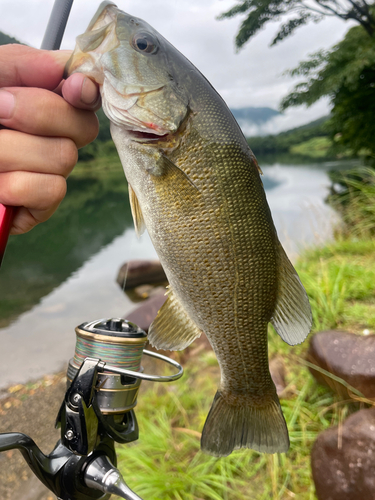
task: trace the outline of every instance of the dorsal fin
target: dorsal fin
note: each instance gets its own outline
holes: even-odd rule
[[[271,322],[277,332],[284,341],[290,345],[298,344],[303,342],[310,331],[312,324],[312,315],[308,297],[298,275],[279,242],[279,282],[276,306],[272,317]]]

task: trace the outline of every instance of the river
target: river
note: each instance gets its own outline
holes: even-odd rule
[[[126,260],[158,258],[147,234],[138,241],[133,228],[123,174],[72,178],[69,183],[69,194],[55,215],[46,223],[39,226],[26,235],[11,237],[0,275],[0,362],[1,366],[0,389],[64,369],[74,350],[75,339],[74,328],[83,322],[105,317],[124,316],[136,307],[120,289],[115,280],[120,267]],[[329,169],[344,167],[339,162],[321,164],[297,165],[274,164],[262,166],[265,190],[279,236],[290,258],[294,261],[302,248],[323,242],[331,238],[334,225],[338,222],[338,217],[325,201],[330,183],[327,173]]]

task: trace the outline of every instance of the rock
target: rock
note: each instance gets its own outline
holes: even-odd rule
[[[312,472],[318,500],[375,500],[375,408],[359,411],[348,417],[341,427],[333,427],[321,433],[314,444],[311,455]]]
[[[167,280],[165,273],[159,261],[139,260],[135,260],[125,263],[120,269],[117,278],[117,282],[124,291],[141,285],[157,283],[165,283]]]
[[[166,286],[161,286],[157,284],[151,285],[141,285],[131,289],[126,290],[125,293],[132,302],[136,303],[141,302],[156,295],[160,293],[160,290],[163,290],[163,293],[166,293]]]
[[[156,316],[159,310],[166,300],[165,289],[160,288],[158,292],[154,295],[148,299],[143,302],[140,306],[127,315],[126,319],[134,323],[148,333],[148,329],[151,323]]]
[[[341,378],[368,398],[375,398],[375,335],[362,336],[347,332],[334,330],[330,331],[323,331],[316,334],[311,339],[307,356],[308,361]],[[319,383],[327,385],[336,392],[344,397],[348,397],[348,389],[343,385],[324,375],[316,370],[310,368],[310,370]]]

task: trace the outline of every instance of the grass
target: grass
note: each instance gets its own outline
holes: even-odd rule
[[[343,177],[344,190],[331,197],[333,205],[335,205],[342,214],[343,219],[350,234],[366,240],[375,234],[375,172],[374,168],[364,167],[352,171],[348,171]]]
[[[219,370],[212,353],[204,351],[188,360],[185,366],[185,376],[175,384],[152,386],[140,396],[137,409],[140,431],[140,440],[129,446],[119,446],[119,466],[130,487],[146,500],[234,500],[238,499],[267,500],[285,500],[289,499],[312,500],[316,498],[310,467],[310,454],[312,446],[320,432],[343,421],[347,415],[363,406],[363,402],[344,401],[324,387],[319,386],[308,370],[308,363],[304,360],[308,341],[299,346],[291,347],[284,343],[270,326],[269,337],[269,356],[282,355],[286,368],[287,389],[288,399],[280,399],[290,434],[291,447],[287,454],[263,455],[251,450],[236,451],[226,458],[218,459],[204,455],[199,448],[200,434],[219,381]],[[314,320],[313,333],[320,330],[337,328],[361,334],[364,330],[375,332],[375,244],[363,228],[373,227],[372,212],[365,207],[374,194],[367,185],[363,192],[356,186],[357,192],[345,209],[352,216],[344,218],[349,225],[342,234],[338,235],[336,240],[320,248],[310,249],[303,254],[296,266],[310,299]],[[361,228],[350,226],[359,222]]]
[[[219,459],[205,455],[199,450],[200,434],[219,380],[218,366],[212,364],[212,353],[204,353],[189,361],[183,379],[171,385],[156,385],[141,395],[137,409],[141,438],[135,444],[118,448],[119,464],[129,486],[145,499],[172,500],[193,500],[197,499],[230,500],[252,498],[256,500],[297,498],[311,500],[315,498],[309,463],[310,449],[319,432],[339,422],[341,409],[339,399],[317,384],[295,353],[290,353],[288,363],[290,367],[288,374],[289,388],[293,397],[281,401],[290,434],[291,448],[287,454],[273,455],[263,455],[251,450],[236,451],[228,457]],[[271,348],[277,350],[277,344],[283,341],[271,334],[270,341]]]
[[[332,141],[327,137],[314,137],[304,142],[294,146],[290,147],[290,153],[294,154],[308,157],[313,158],[324,158],[329,157],[329,153],[332,147]]]

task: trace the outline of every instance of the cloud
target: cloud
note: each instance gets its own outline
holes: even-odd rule
[[[308,108],[303,106],[296,108],[290,108],[281,114],[274,117],[262,124],[249,123],[240,125],[246,137],[261,136],[274,134],[294,128],[305,124],[329,114],[329,109],[328,100],[323,100]]]
[[[226,101],[230,107],[265,106],[277,108],[281,99],[292,89],[297,80],[282,74],[286,69],[294,67],[309,54],[323,48],[328,48],[341,39],[351,25],[336,18],[328,18],[317,25],[313,23],[297,30],[296,34],[275,47],[269,47],[279,23],[269,24],[249,43],[236,55],[234,45],[234,38],[240,24],[241,18],[219,21],[215,17],[235,4],[234,0],[142,0],[120,0],[116,2],[120,8],[147,21],[182,52],[209,80]],[[36,47],[40,45],[53,3],[53,0],[1,0],[0,30]],[[75,0],[64,38],[62,48],[73,48],[75,37],[83,32],[99,4],[90,0]],[[305,117],[307,123],[316,113],[312,108],[298,114]],[[327,101],[321,105],[322,115],[328,112]],[[290,112],[287,116],[298,116]]]

